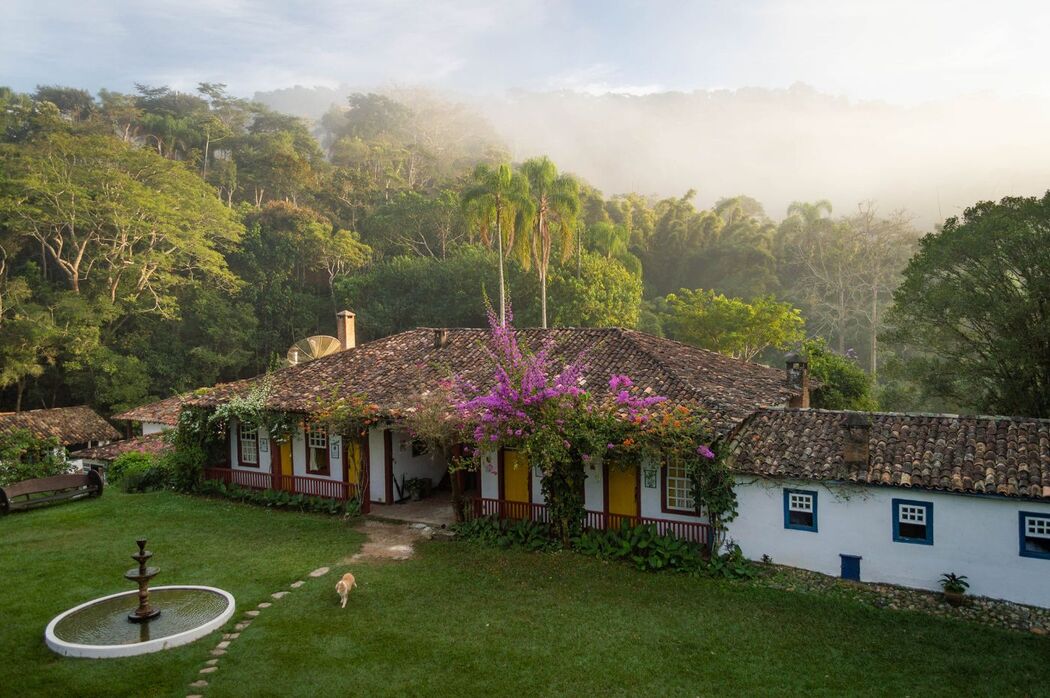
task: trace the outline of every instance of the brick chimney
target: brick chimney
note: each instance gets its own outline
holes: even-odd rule
[[[339,312],[336,316],[337,336],[342,350],[353,349],[356,345],[355,313],[346,310]]]
[[[434,348],[442,348],[447,344],[448,338],[448,330],[443,328],[437,328],[433,330],[433,344]]]
[[[810,407],[809,372],[808,358],[800,352],[793,351],[785,355],[786,373],[786,379],[788,387],[798,391],[799,395],[792,395],[788,407],[805,409]]]
[[[843,455],[843,460],[847,470],[860,469],[867,470],[870,462],[870,445],[871,420],[868,414],[857,412],[849,412],[843,422],[843,427],[846,432],[846,436]]]

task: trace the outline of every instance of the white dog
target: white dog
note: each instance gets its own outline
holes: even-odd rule
[[[357,586],[355,578],[353,574],[348,572],[336,583],[336,590],[341,599],[341,608],[345,608],[350,591]]]

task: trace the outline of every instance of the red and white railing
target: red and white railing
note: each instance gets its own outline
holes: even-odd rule
[[[205,479],[221,481],[226,484],[233,484],[252,489],[264,489],[281,490],[293,493],[343,501],[357,497],[357,484],[309,476],[272,474],[265,472],[226,468],[205,468],[204,473]]]
[[[623,526],[653,525],[661,535],[666,535],[706,545],[710,539],[711,529],[709,523],[644,517],[637,517],[586,510],[584,521],[584,528],[602,530],[617,529]],[[472,512],[474,518],[489,516],[508,519],[527,520],[550,523],[550,516],[546,505],[485,498],[474,498]]]

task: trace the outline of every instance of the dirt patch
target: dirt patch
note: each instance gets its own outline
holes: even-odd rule
[[[431,529],[410,524],[395,524],[374,520],[367,520],[358,528],[367,536],[366,541],[362,546],[361,551],[343,560],[340,564],[368,561],[394,561],[411,559],[414,552],[414,545],[417,541],[428,539]]]

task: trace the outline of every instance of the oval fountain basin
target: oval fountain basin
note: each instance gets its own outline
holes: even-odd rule
[[[145,623],[129,623],[128,614],[137,610],[138,592],[133,590],[99,598],[73,608],[54,618],[46,628],[45,637],[47,644],[53,651],[66,656],[97,658],[124,657],[154,652],[190,643],[224,625],[235,612],[235,599],[226,591],[212,587],[171,585],[150,588],[150,606],[161,611],[157,618]]]

